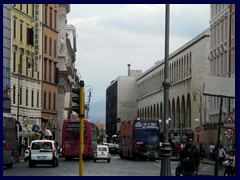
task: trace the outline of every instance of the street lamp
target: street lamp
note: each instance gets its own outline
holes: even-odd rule
[[[164,127],[164,136],[162,145],[160,148],[160,156],[162,157],[161,164],[161,170],[160,175],[163,176],[171,176],[171,165],[170,158],[172,150],[171,145],[170,145],[168,136],[169,136],[169,90],[171,83],[170,84],[169,73],[169,23],[170,5],[168,4],[166,4],[166,9],[165,32],[165,59],[164,66],[165,64],[164,75],[164,80],[162,84],[164,88],[164,121],[163,119]]]
[[[194,101],[196,101],[196,95],[199,95],[200,99],[199,114],[200,112],[200,126],[202,123],[202,92],[198,89],[194,89],[192,93],[193,93],[194,97]]]
[[[90,105],[91,93],[93,89],[92,86],[88,85],[85,87],[85,93],[87,94],[88,92],[88,97],[87,95],[88,98],[86,103],[85,104],[86,115],[86,119],[88,119],[88,115],[90,107]]]

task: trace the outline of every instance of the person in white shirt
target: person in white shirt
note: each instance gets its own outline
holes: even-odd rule
[[[225,158],[226,157],[226,153],[223,147],[223,145],[220,145],[219,148],[219,156],[218,154],[219,158],[219,165],[221,166],[223,161]]]
[[[213,143],[211,143],[211,145],[209,147],[210,160],[214,161],[213,160],[215,159],[214,154],[215,156],[214,149],[215,147]]]

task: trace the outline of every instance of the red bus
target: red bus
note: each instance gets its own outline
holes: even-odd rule
[[[122,122],[120,130],[119,149],[119,154],[121,158],[128,158],[132,159],[139,158],[153,160],[155,160],[159,158],[160,138],[160,132],[159,121],[155,120],[133,120],[135,121],[128,122],[126,121]]]
[[[64,120],[62,128],[62,157],[63,157],[67,160],[75,158],[79,158],[79,120],[77,117],[76,119],[72,119]],[[94,123],[93,123],[88,120],[84,120],[84,148],[83,157],[84,159],[91,158],[92,158],[94,149],[96,149],[97,143],[97,129]]]

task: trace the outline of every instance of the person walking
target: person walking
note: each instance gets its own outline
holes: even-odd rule
[[[199,176],[199,166],[200,162],[199,157],[199,153],[197,148],[194,144],[193,146],[193,139],[192,137],[188,137],[186,141],[186,145],[185,146],[180,152],[180,159],[182,166],[183,172],[183,176]]]
[[[218,152],[219,160],[219,166],[221,166],[223,162],[224,158],[225,160],[226,154],[226,153],[223,147],[224,146],[220,144],[219,147],[219,154]]]
[[[212,162],[215,158],[215,154],[214,151],[215,147],[213,141],[209,147],[209,151],[210,159]]]
[[[234,176],[235,174],[235,154],[234,150],[231,150],[227,156],[226,156],[224,160],[226,160],[227,164],[226,162],[226,168],[224,174],[224,176]]]

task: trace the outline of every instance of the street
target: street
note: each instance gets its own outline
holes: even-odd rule
[[[113,154],[111,158],[111,162],[109,163],[106,161],[102,160],[95,163],[91,160],[87,161],[84,161],[84,176],[159,176],[160,172],[161,160],[154,161],[150,161],[134,160],[134,161],[126,159],[121,159],[117,154]],[[33,168],[28,168],[28,162],[21,161],[15,164],[12,169],[8,169],[4,168],[3,171],[3,176],[79,176],[79,163],[78,159],[70,161],[65,161],[64,159],[60,159],[59,163],[59,167],[53,167],[49,165],[38,165]],[[214,165],[201,163],[200,168],[200,175],[214,175]],[[175,177],[175,169],[179,161],[171,161],[171,175]],[[224,172],[224,168],[219,168],[219,176],[222,176]]]

